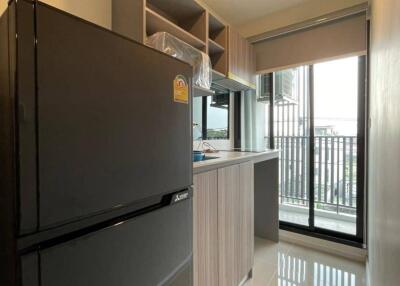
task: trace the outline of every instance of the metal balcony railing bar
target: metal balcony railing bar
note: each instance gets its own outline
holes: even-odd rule
[[[315,174],[314,178],[315,192],[315,202],[317,207],[331,210],[334,205],[338,213],[344,209],[355,213],[356,205],[356,197],[355,192],[356,188],[357,136],[341,136],[329,135],[327,136],[315,136],[314,151],[315,155],[314,162]],[[309,184],[308,179],[309,149],[309,137],[305,136],[274,136],[276,148],[281,149],[279,182],[280,190],[281,202],[296,203],[301,206],[308,205],[309,198],[308,189]]]
[[[287,196],[283,195],[280,195],[281,198],[293,200],[297,200],[302,201],[307,203],[308,206],[309,199],[302,198],[296,197]],[[321,201],[316,201],[315,199],[315,203],[321,203],[328,206],[337,206],[337,203],[328,203]],[[342,207],[346,209],[356,209],[356,207],[352,206],[341,206],[343,205],[339,206]]]

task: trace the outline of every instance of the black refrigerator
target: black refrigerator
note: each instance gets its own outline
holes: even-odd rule
[[[102,28],[37,1],[20,0],[10,2],[7,10],[0,18],[0,253],[0,285],[45,286],[100,286],[165,285],[192,286],[192,159],[191,89],[192,67],[185,63]]]

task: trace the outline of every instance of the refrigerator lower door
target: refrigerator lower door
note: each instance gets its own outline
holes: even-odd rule
[[[135,285],[146,286],[166,285],[183,286],[192,286],[192,200],[188,199],[129,220],[124,221],[73,240],[39,251],[39,257],[41,286],[86,286],[90,285],[103,286],[131,286]],[[32,260],[32,254],[26,257],[27,263]],[[32,277],[32,269],[24,269]],[[28,282],[24,286],[31,286],[35,285]],[[26,281],[35,281],[26,279]]]

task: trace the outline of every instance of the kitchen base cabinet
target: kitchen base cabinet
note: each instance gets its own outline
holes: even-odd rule
[[[239,177],[240,181],[239,204],[238,208],[240,216],[239,219],[239,255],[238,257],[240,282],[248,275],[253,266],[254,250],[254,166],[253,162],[248,162],[240,164],[240,172]]]
[[[217,209],[218,211],[217,170],[212,171],[195,175],[193,180],[194,184],[193,201],[194,230],[193,237],[194,277],[194,286],[218,286],[218,216]]]
[[[194,279],[194,286],[211,286],[215,285],[224,286],[236,286],[246,279],[253,266],[254,242],[254,191],[253,161],[233,165],[208,172],[198,174],[194,176]]]
[[[227,167],[218,170],[218,234],[219,258],[219,285],[222,286],[239,285],[240,280],[239,267],[240,228],[239,227],[240,222],[239,205],[240,182],[239,179],[239,164]]]

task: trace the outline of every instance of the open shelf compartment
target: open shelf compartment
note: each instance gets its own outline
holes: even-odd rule
[[[225,48],[221,45],[211,39],[208,39],[208,45],[209,53],[210,55],[218,53],[223,53],[225,50]]]
[[[146,9],[146,31],[148,36],[149,36],[157,32],[167,32],[176,37],[182,40],[192,46],[200,50],[204,50],[206,43],[189,32],[169,20],[148,7]]]
[[[208,35],[208,53],[210,57],[212,64],[213,69],[218,72],[225,75],[227,74],[228,64],[228,29],[226,25],[216,17],[210,13],[208,13],[208,24],[209,28]]]
[[[149,14],[150,19],[147,20],[147,35],[149,36],[155,32],[168,32],[192,45],[200,50],[205,51],[205,49],[207,38],[207,18],[205,9],[194,1],[180,0],[171,0],[167,1],[163,0],[147,0],[146,7],[146,14]],[[193,39],[189,42],[187,41],[189,37],[186,33],[190,34]],[[172,29],[176,34],[171,33]],[[158,21],[154,21],[156,17]]]

